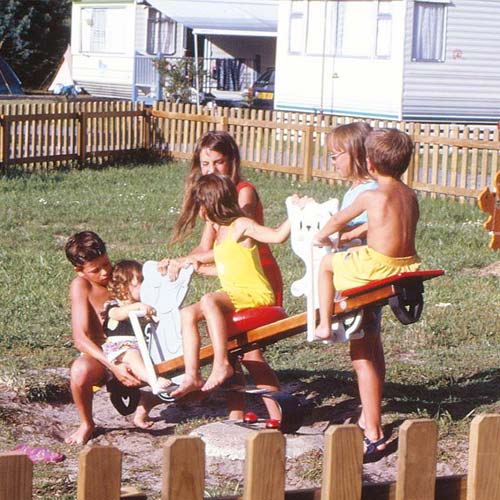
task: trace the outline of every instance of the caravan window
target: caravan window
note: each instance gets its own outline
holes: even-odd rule
[[[374,25],[373,21],[376,15],[377,2],[367,1],[359,1],[353,2],[347,1],[343,1],[339,3],[337,42],[337,55],[352,57],[370,57],[373,51],[374,29]]]
[[[392,34],[392,12],[393,2],[389,0],[369,1],[355,1],[338,1],[337,44],[337,55],[348,57],[391,58]]]
[[[376,45],[375,54],[377,58],[390,58],[391,54],[392,40],[392,1],[379,1],[378,5],[377,22]]]
[[[306,44],[306,53],[312,55],[335,55],[335,36],[336,14],[336,2],[307,2],[307,21]]]
[[[171,19],[155,9],[149,9],[147,39],[147,54],[155,54],[174,55],[176,48],[176,23]]]
[[[289,28],[289,40],[288,47],[289,53],[301,54],[304,50],[305,33],[305,25],[306,3],[302,0],[292,0],[291,5]]]
[[[412,45],[412,60],[423,62],[443,62],[445,53],[445,32],[446,10],[446,3],[442,2],[424,1],[415,1],[414,6],[413,32]]]
[[[323,56],[334,56],[376,58],[390,58],[392,43],[392,16],[393,0],[334,0],[319,1],[291,0],[290,5],[289,32],[289,54],[303,54]]]
[[[125,31],[123,28],[125,20],[125,9],[121,8],[82,8],[81,13],[81,51],[86,52],[123,53],[125,45],[124,35]]]

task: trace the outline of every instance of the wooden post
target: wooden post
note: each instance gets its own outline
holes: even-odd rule
[[[409,126],[408,134],[411,137],[414,144],[414,148],[413,155],[411,159],[404,177],[406,177],[405,183],[411,188],[413,185],[415,173],[416,171],[418,176],[419,158],[420,160],[419,147],[415,142],[415,128],[414,123],[410,123]]]
[[[19,453],[5,453],[0,455],[0,500],[32,500],[32,491],[33,465],[31,461],[25,454]]]
[[[151,147],[151,133],[152,117],[151,112],[147,109],[143,109],[143,122],[144,126],[143,133],[143,148],[148,151]]]
[[[204,445],[203,441],[199,437],[180,436],[176,437],[169,437],[164,448],[162,474],[162,500],[202,500],[204,493],[204,480],[205,468]]]
[[[79,126],[78,135],[78,160],[80,167],[84,167],[86,160],[87,136],[87,115],[85,111],[81,111],[78,115]]]
[[[10,121],[8,116],[4,115],[1,117],[1,121],[2,127],[1,125],[2,132],[0,140],[1,140],[1,156],[3,169],[5,172],[9,163],[10,137]]]
[[[312,171],[313,133],[313,125],[306,125],[304,132],[304,139],[302,160],[303,174],[303,181],[307,182],[311,179],[312,175]]]
[[[79,467],[77,485],[77,500],[120,500],[121,475],[121,453],[118,449],[111,446],[92,446],[85,449],[79,454]]]
[[[285,497],[284,493],[285,489],[285,439],[282,433],[277,430],[265,430],[253,433],[247,438],[246,449],[243,500],[283,500]]]
[[[400,427],[397,468],[397,479],[395,500],[434,500],[435,496],[436,463],[437,459],[437,425],[435,421],[430,419],[406,420]]]
[[[467,488],[467,500],[500,500],[500,451],[499,447],[500,433],[500,415],[481,415],[475,417],[471,424],[470,430],[469,453]]]
[[[227,132],[228,130],[228,117],[226,116],[221,116],[218,121],[218,128],[220,131],[224,131]]]
[[[330,426],[325,435],[325,445],[323,459],[323,470],[321,492],[321,500],[361,500],[362,486],[362,475],[363,453],[362,434],[360,429],[355,425]]]

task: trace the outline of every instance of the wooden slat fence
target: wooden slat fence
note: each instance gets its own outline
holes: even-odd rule
[[[126,157],[143,150],[147,146],[145,129],[149,127],[149,117],[144,108],[125,101],[91,101],[93,102],[14,105],[0,107],[0,162],[4,170],[11,165],[24,165],[34,169],[38,165],[49,168],[67,164],[77,164],[81,166],[88,164],[97,164]]]
[[[336,126],[354,121],[359,118],[316,114],[236,108],[205,108],[198,112],[195,104],[156,103],[152,109],[124,101],[82,101],[52,104],[0,105],[0,164],[4,170],[10,166],[22,164],[34,169],[38,165],[53,167],[69,162],[82,166],[88,163],[102,163],[146,151],[188,161],[191,157],[197,140],[207,130],[224,129],[233,135],[240,148],[243,165],[255,169],[299,176],[305,181],[315,179],[336,183],[342,182],[328,161],[326,143],[327,134]],[[500,145],[499,130],[494,127],[487,127],[439,124],[427,124],[369,119],[372,127],[396,127],[409,133],[415,142],[415,155],[404,179],[412,188],[426,195],[452,197],[462,200],[476,198],[483,187],[491,185],[499,164]]]
[[[437,423],[430,419],[406,420],[400,428],[397,464],[397,477],[394,483],[362,484],[363,447],[361,430],[355,425],[332,426],[325,432],[322,483],[320,488],[304,490],[285,491],[285,438],[278,430],[267,430],[251,433],[246,444],[243,495],[219,498],[221,500],[500,500],[500,415],[480,415],[473,419],[470,430],[468,476],[449,476],[436,478],[437,450]],[[204,443],[199,437],[169,437],[164,446],[161,500],[203,500],[205,488],[205,466]],[[95,446],[84,449],[80,454],[77,487],[77,500],[117,500],[121,498],[146,499],[138,490],[125,494],[121,485],[121,452],[110,446]],[[26,456],[18,454],[0,454],[0,500],[33,500],[33,465]]]
[[[202,116],[197,114],[195,105],[157,103],[152,111],[154,127],[153,140],[155,147],[165,150],[175,159],[191,159],[197,137],[209,130],[222,129],[231,133],[240,147],[242,165],[256,169],[297,175],[306,181],[312,178],[327,180],[335,183],[342,182],[327,160],[326,137],[334,127],[357,120],[357,118],[315,114],[230,108],[206,110]],[[411,135],[415,143],[415,154],[411,165],[403,179],[417,191],[434,196],[457,197],[462,200],[466,198],[476,198],[484,186],[490,185],[499,166],[500,142],[498,128],[472,127],[457,125],[407,123],[391,120],[369,120],[373,127],[394,127],[405,131]]]

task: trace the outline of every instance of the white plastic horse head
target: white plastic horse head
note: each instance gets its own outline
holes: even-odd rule
[[[194,270],[192,266],[180,270],[177,280],[171,282],[167,275],[160,274],[157,268],[159,263],[155,261],[147,261],[143,266],[143,273],[144,279],[140,291],[141,301],[155,308],[158,321],[156,328],[151,324],[151,331],[144,332],[148,338],[149,352],[152,360],[156,363],[183,355],[180,315],[179,309],[187,293],[191,277]],[[176,383],[182,376],[172,378]]]
[[[306,270],[304,277],[292,283],[291,289],[292,295],[299,297],[305,294],[307,302],[307,341],[313,341],[316,324],[316,310],[319,304],[318,295],[318,277],[321,260],[326,254],[337,249],[339,237],[338,233],[331,235],[332,247],[317,247],[312,245],[312,240],[314,236],[338,210],[340,204],[336,198],[321,204],[314,201],[310,201],[302,207],[293,201],[293,197],[289,197],[286,202],[289,219],[291,223],[291,242],[293,251],[304,261]],[[353,316],[332,323],[332,338],[327,342],[336,341],[344,342],[348,340],[360,338],[365,334],[359,329],[362,319],[362,312],[356,312]]]
[[[304,277],[292,283],[291,288],[292,296],[299,297],[313,292],[316,304],[318,303],[317,298],[317,279],[320,261],[325,254],[332,250],[326,247],[312,247],[312,239],[314,236],[338,210],[339,204],[338,199],[331,199],[324,203],[318,203],[313,200],[309,201],[305,206],[301,207],[293,202],[293,198],[289,197],[286,201],[286,205],[289,219],[291,223],[291,243],[293,251],[305,262],[305,273]],[[332,235],[330,239],[335,247],[338,240],[338,235]]]

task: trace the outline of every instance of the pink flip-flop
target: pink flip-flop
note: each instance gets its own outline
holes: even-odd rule
[[[25,444],[20,444],[15,447],[14,450],[26,454],[30,460],[34,463],[51,463],[60,462],[65,460],[66,456],[62,454],[52,450],[46,448],[40,447],[32,447]]]

